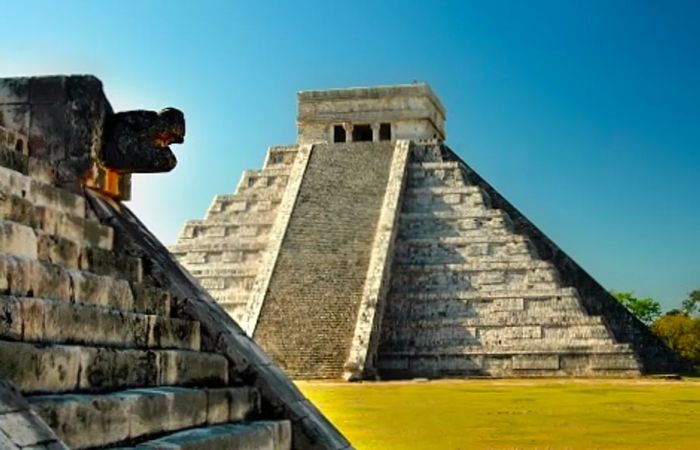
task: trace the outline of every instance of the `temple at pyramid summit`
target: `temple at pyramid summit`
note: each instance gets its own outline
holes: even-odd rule
[[[233,193],[215,196],[203,219],[186,222],[171,252],[223,308],[290,376],[297,378],[395,379],[419,377],[508,376],[634,376],[639,374],[684,371],[689,367],[503,196],[446,145],[445,108],[427,83],[403,85],[298,92],[297,143],[269,148],[262,170],[245,171]]]

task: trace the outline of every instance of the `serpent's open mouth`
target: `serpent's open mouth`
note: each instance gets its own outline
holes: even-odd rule
[[[173,108],[166,108],[158,113],[159,118],[165,125],[165,129],[157,132],[154,138],[154,143],[157,147],[166,148],[171,144],[175,143],[176,144],[183,143],[185,134],[185,125],[184,116],[181,111]]]

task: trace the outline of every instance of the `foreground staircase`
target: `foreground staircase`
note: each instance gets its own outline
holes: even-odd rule
[[[468,184],[459,161],[445,161],[440,144],[427,142],[413,146],[395,246],[391,283],[383,319],[377,362],[379,373],[384,378],[420,376],[485,376],[638,375],[639,365],[629,344],[617,344],[601,316],[589,316],[581,306],[576,289],[563,286],[553,265],[540,259],[527,238],[514,232],[507,213],[491,206],[490,199],[480,187]]]
[[[291,423],[287,420],[263,420],[259,389],[242,384],[236,375],[238,369],[223,355],[203,350],[199,322],[175,317],[170,292],[157,284],[143,268],[149,262],[116,252],[115,231],[97,220],[85,197],[55,187],[39,178],[0,165],[0,375],[15,386],[29,403],[29,409],[12,410],[0,402],[0,430],[9,427],[16,432],[21,424],[43,420],[56,435],[47,437],[36,433],[26,435],[20,445],[51,445],[55,448],[94,448],[113,447],[203,449],[226,448],[291,449]]]

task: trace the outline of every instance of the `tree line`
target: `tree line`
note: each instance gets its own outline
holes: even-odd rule
[[[638,298],[631,292],[611,292],[613,296],[640,320],[650,327],[651,331],[664,341],[667,345],[686,359],[692,362],[696,367],[700,367],[700,288],[689,293],[686,299],[682,301],[680,307],[671,310],[663,314],[659,302],[651,298]]]

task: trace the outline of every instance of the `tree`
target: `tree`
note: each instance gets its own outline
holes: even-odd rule
[[[700,365],[700,319],[691,317],[685,314],[675,315],[666,314],[654,322],[650,329],[672,349],[678,353],[684,358],[690,361],[696,366]]]
[[[688,298],[682,301],[681,309],[684,313],[688,315],[692,315],[697,312],[700,312],[700,289],[696,289],[688,294]]]
[[[632,292],[613,292],[610,293],[624,306],[645,324],[649,325],[661,316],[661,307],[658,301],[651,298],[636,298]]]

